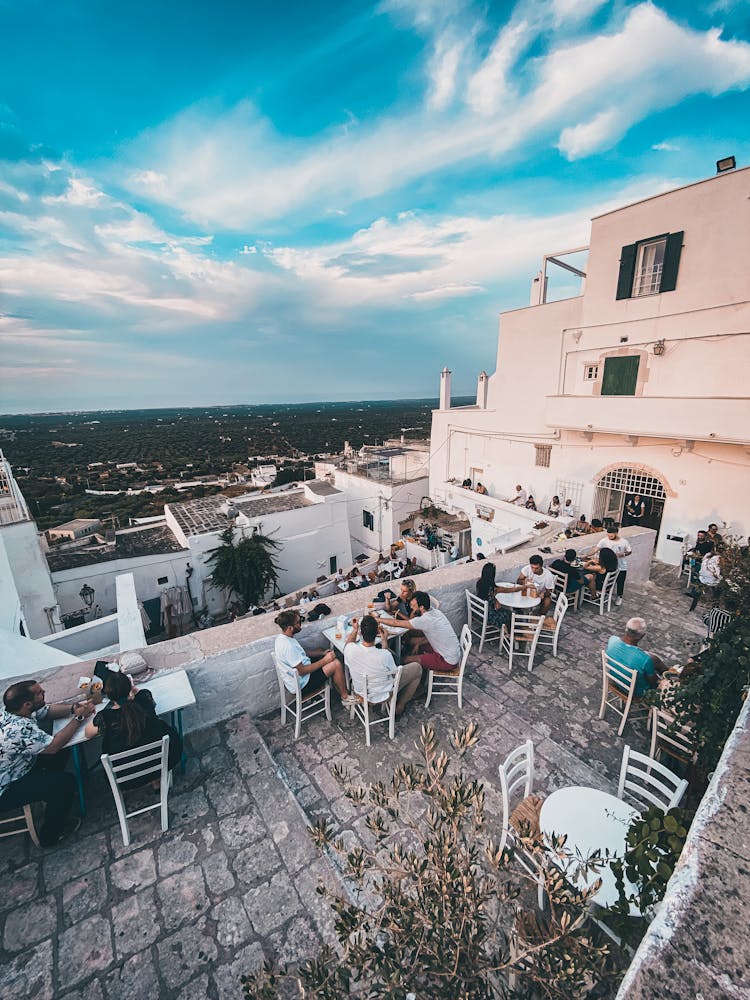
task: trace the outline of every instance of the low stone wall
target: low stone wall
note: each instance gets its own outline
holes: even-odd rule
[[[660,910],[644,936],[617,995],[617,1000],[645,1000],[747,998],[750,994],[750,829],[748,806],[750,799],[750,698],[744,706],[692,824],[683,852],[670,881]]]
[[[242,711],[258,717],[279,705],[278,687],[270,653],[278,632],[273,613],[244,619],[140,649],[150,668],[159,671],[187,669],[198,703],[184,713],[185,730],[202,728]],[[482,568],[482,562],[450,564],[415,577],[418,587],[439,598],[441,608],[458,631],[466,620],[465,589],[473,590]],[[360,611],[386,584],[379,584],[356,591],[338,594],[325,598],[333,617],[304,626],[299,638],[305,648],[328,647],[322,632],[339,615]],[[622,531],[634,550],[629,562],[629,578],[637,580],[648,580],[655,534],[651,529],[629,528]],[[85,661],[78,664],[58,668],[43,677],[48,700],[71,697],[79,675],[89,673],[94,661]],[[499,581],[515,581],[522,567],[537,549],[528,545],[506,554],[492,556]],[[546,562],[554,561],[568,547],[584,552],[590,550],[603,535],[596,534],[558,543],[545,542],[554,549],[551,554],[543,554]]]

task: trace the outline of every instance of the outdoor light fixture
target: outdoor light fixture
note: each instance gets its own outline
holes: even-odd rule
[[[79,592],[79,595],[83,602],[89,609],[92,607],[95,594],[95,590],[86,584],[85,583]]]
[[[716,161],[716,166],[717,174],[719,174],[732,170],[736,168],[736,160],[735,156],[729,156]]]
[[[653,348],[653,354],[657,356],[662,356],[665,352],[665,339],[660,339],[654,343]]]

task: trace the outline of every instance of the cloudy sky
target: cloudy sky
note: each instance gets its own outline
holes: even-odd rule
[[[494,367],[498,311],[524,305],[542,254],[587,242],[589,218],[601,210],[712,174],[715,159],[734,152],[740,165],[750,164],[750,3],[720,0],[650,4],[620,0],[524,0],[517,4],[436,0],[261,2],[257,0],[132,0],[124,6],[89,0],[0,0],[0,408],[1,412],[437,395],[439,370],[448,363],[459,391],[472,391],[479,369]]]

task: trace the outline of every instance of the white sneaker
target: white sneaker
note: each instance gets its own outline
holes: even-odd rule
[[[615,605],[619,607],[622,603],[622,598],[618,596],[615,600]]]
[[[350,694],[340,700],[343,707],[351,707],[357,704],[357,699],[353,694]]]

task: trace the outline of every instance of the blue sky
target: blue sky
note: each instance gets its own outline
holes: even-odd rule
[[[528,304],[529,285],[544,253],[587,243],[589,218],[605,209],[712,174],[715,159],[734,152],[740,165],[750,164],[750,3],[654,4],[588,0],[530,0],[516,4],[413,0],[287,3],[135,1],[123,6],[92,0],[0,0],[0,412],[437,395],[439,370],[449,364],[457,391],[472,391],[479,370],[494,368],[499,311]]]

